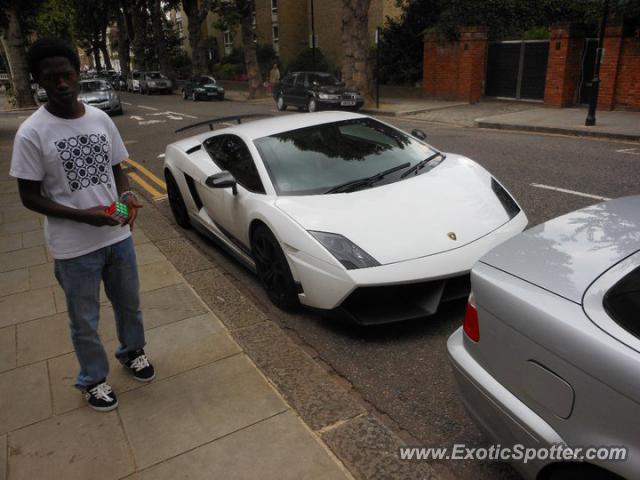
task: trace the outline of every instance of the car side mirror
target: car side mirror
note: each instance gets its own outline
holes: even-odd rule
[[[419,129],[414,129],[411,131],[411,135],[423,141],[427,139],[427,135],[423,130]]]
[[[231,173],[227,171],[223,171],[216,174],[211,175],[206,179],[205,183],[208,187],[215,188],[232,188],[232,193],[237,196],[237,184],[235,179]]]

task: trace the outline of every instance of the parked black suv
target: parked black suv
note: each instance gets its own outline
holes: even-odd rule
[[[356,111],[362,107],[364,100],[358,92],[347,90],[344,84],[329,73],[317,72],[293,72],[286,75],[273,90],[273,96],[280,111],[285,110],[290,105],[312,112],[322,109],[339,109],[344,108]]]

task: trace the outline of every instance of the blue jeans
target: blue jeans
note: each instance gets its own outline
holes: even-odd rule
[[[104,281],[105,291],[113,307],[118,338],[120,345],[116,352],[116,357],[122,364],[128,360],[128,353],[143,348],[145,344],[144,331],[139,299],[139,280],[133,241],[130,237],[117,243],[75,258],[60,260],[56,259],[54,263],[55,275],[65,293],[69,316],[71,337],[80,368],[75,387],[81,390],[106,378],[109,371],[108,359],[98,334],[100,282]]]

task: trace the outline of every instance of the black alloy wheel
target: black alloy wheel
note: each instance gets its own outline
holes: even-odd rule
[[[176,181],[170,171],[165,170],[165,176],[167,188],[167,193],[172,213],[177,224],[181,227],[187,229],[191,227],[191,224],[186,206]]]
[[[252,252],[258,276],[263,287],[272,303],[283,310],[292,310],[299,306],[296,286],[286,259],[278,241],[270,230],[264,225],[256,227],[252,236]]]

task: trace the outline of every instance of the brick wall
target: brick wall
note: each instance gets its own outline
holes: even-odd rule
[[[444,41],[433,33],[426,33],[424,38],[423,63],[423,77],[422,88],[425,96],[447,100],[461,100],[475,103],[481,98],[485,67],[487,42],[487,30],[482,27],[466,27],[460,31],[460,40],[454,42]]]
[[[614,104],[614,108],[620,108],[636,110],[640,110],[640,36],[624,38],[621,50],[616,85]]]
[[[553,25],[551,29],[551,36],[549,46],[549,52],[545,84],[544,103],[550,106],[561,107],[571,106],[575,101],[576,90],[580,75],[582,51],[584,47],[584,33],[575,26],[566,23]]]

